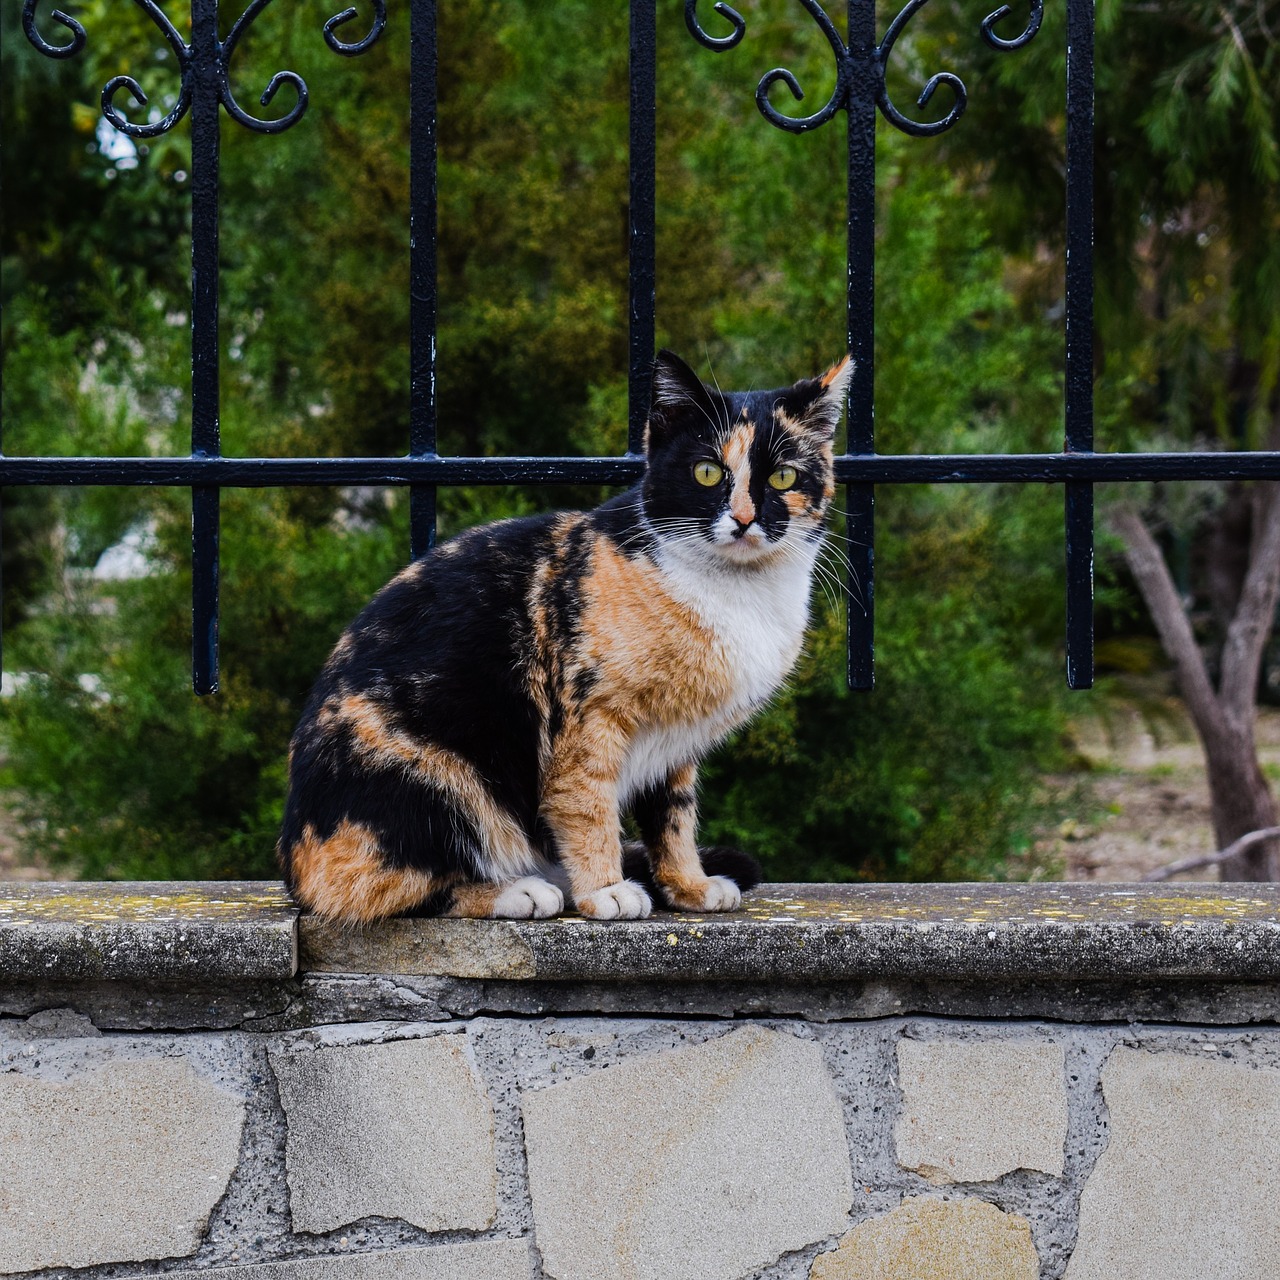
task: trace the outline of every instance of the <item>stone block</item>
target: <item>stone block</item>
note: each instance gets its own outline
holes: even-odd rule
[[[416,1039],[336,1048],[292,1047],[270,1053],[288,1123],[286,1159],[292,1221],[295,1231],[323,1233],[367,1216],[398,1218],[430,1231],[484,1229],[494,1222],[497,1212],[493,1106],[466,1052],[464,1036],[449,1034]]]
[[[844,1228],[852,1198],[850,1164],[841,1108],[817,1045],[760,1027],[726,1034],[701,1045],[645,1055],[523,1096],[525,1135],[537,1239],[546,1275],[565,1280],[730,1280]]]
[[[1216,1280],[1275,1280],[1280,1274],[1280,1218],[1275,1205],[1280,1179],[1280,1071],[1175,1052],[1149,1052],[1120,1047],[1112,1051],[1102,1073],[1103,1094],[1110,1113],[1110,1141],[1081,1192],[1079,1237],[1066,1273],[1067,1280],[1166,1280],[1172,1276],[1212,1277]]]
[[[991,1181],[1019,1168],[1059,1175],[1063,1174],[1067,1115],[1063,1049],[1056,1045],[1013,1040],[973,1041],[901,1039],[897,1048],[903,1111],[894,1131],[898,1162],[936,1183]]]
[[[528,1242],[524,1240],[488,1240],[471,1243],[359,1253],[327,1254],[280,1262],[195,1271],[182,1270],[167,1272],[168,1280],[531,1280],[531,1266]],[[131,1277],[127,1280],[143,1280],[143,1277]]]
[[[898,1209],[862,1223],[846,1234],[834,1251],[818,1255],[810,1271],[810,1280],[1037,1280],[1041,1270],[1027,1220],[975,1199],[952,1201],[918,1198],[906,1200]]]
[[[245,1112],[244,1101],[198,1075],[184,1058],[110,1061],[62,1082],[7,1072],[0,1077],[0,1273],[183,1256],[195,1251],[236,1167]]]

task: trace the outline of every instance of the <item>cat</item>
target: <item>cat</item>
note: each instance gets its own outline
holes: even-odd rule
[[[542,918],[564,911],[566,897],[581,915],[601,920],[648,916],[654,894],[670,909],[705,912],[734,910],[761,875],[753,858],[695,846],[696,774],[701,757],[774,695],[800,654],[823,521],[834,492],[833,443],[852,366],[847,357],[822,375],[780,390],[725,394],[708,386],[676,355],[663,350],[655,360],[643,482],[595,510],[505,520],[460,533],[412,563],[380,591],[340,637],[311,694],[290,745],[288,794],[278,851],[287,887],[306,910],[354,924],[395,915]],[[626,879],[620,815],[631,812],[647,858],[628,848]]]

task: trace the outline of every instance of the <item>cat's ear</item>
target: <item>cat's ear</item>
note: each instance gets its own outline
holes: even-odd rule
[[[697,421],[715,420],[710,393],[691,368],[678,356],[668,350],[659,350],[654,364],[649,422],[646,434],[646,448],[665,439],[692,414]]]
[[[844,409],[849,382],[854,369],[854,361],[847,355],[819,378],[804,380],[794,387],[792,393],[794,398],[791,411],[803,428],[824,444],[832,441]]]

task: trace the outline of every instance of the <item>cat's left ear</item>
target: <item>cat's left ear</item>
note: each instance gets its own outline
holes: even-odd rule
[[[819,378],[805,380],[795,385],[793,393],[801,403],[794,414],[805,429],[823,443],[832,441],[844,409],[849,382],[854,369],[854,361],[847,355]]]
[[[696,431],[704,423],[715,423],[723,418],[724,412],[713,403],[712,393],[682,359],[669,350],[659,350],[654,364],[650,412],[646,430],[646,453],[651,452],[653,445],[663,442],[692,423]]]

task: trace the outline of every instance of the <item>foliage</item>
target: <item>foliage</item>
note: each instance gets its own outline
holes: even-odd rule
[[[404,495],[314,490],[224,493],[223,692],[197,701],[187,687],[189,559],[185,494],[88,490],[23,495],[5,505],[6,549],[22,541],[10,584],[7,666],[40,674],[4,706],[8,772],[34,844],[87,875],[269,875],[288,732],[327,647],[372,589],[404,559]],[[918,878],[997,875],[1032,821],[1033,776],[1054,756],[1060,723],[1060,496],[1056,491],[886,486],[877,501],[878,690],[867,696],[844,691],[841,615],[825,603],[801,670],[776,705],[716,757],[704,788],[704,834],[761,851],[775,876]],[[441,7],[439,408],[442,452],[619,452],[626,436],[626,6],[454,0]],[[307,118],[279,138],[223,128],[223,432],[228,454],[399,453],[407,439],[407,35],[399,21],[365,58],[336,60],[317,37],[321,8],[271,6],[238,52],[232,86],[246,105],[279,67],[296,67],[313,90]],[[77,12],[96,37],[81,57],[48,72],[19,37],[5,40],[4,117],[24,170],[6,222],[3,265],[6,447],[13,452],[184,452],[186,125],[120,164],[80,104],[158,41],[137,12],[89,0]],[[1037,43],[969,70],[971,113],[940,143],[881,132],[877,339],[878,435],[884,451],[1053,449],[1060,430],[1061,288],[1040,263],[1058,219],[1050,144],[1061,140],[1044,69],[1062,49],[1052,9]],[[763,5],[746,44],[722,58],[698,49],[666,8],[660,17],[658,336],[726,385],[779,383],[826,366],[844,346],[844,139],[840,123],[798,138],[767,127],[751,100],[754,49],[791,65],[815,99],[831,76],[829,52],[807,23]],[[442,492],[442,531],[519,510],[600,498],[589,490]],[[97,583],[85,573],[127,529],[149,545],[150,571],[137,581]],[[963,47],[922,12],[896,56],[925,67],[957,64]],[[1129,358],[1113,375],[1147,394],[1143,361]],[[147,65],[147,92],[163,103],[165,67]],[[1015,137],[982,123],[1003,102]]]
[[[1096,317],[1099,435],[1108,448],[1135,447],[1163,430],[1182,440],[1222,440],[1234,447],[1263,448],[1280,371],[1280,15],[1275,0],[1182,0],[1169,6],[1102,0],[1097,4],[1096,181]],[[1060,98],[1046,97],[1041,88],[1064,77],[1064,7],[1048,5],[1041,35],[1016,55],[995,55],[966,40],[947,47],[968,82],[987,72],[981,93],[972,95],[967,129],[955,129],[943,139],[943,150],[958,165],[984,164],[994,198],[995,229],[1005,245],[1020,252],[1061,241],[1066,133]],[[986,129],[1002,131],[1006,145],[988,155],[975,140]],[[1040,283],[1049,296],[1060,290],[1057,268]],[[962,6],[952,2],[944,22],[958,22]]]

